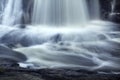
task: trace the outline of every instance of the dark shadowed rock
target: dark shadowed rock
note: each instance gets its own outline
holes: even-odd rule
[[[57,34],[53,36],[53,38],[52,36],[50,40],[53,42],[57,43],[57,42],[61,41],[62,38],[60,34]]]
[[[15,72],[17,73],[13,73],[7,74],[0,76],[0,80],[45,80],[43,79],[38,76],[30,75],[32,74],[21,73]]]
[[[19,30],[13,30],[9,32],[4,35],[1,39],[1,43],[6,45],[7,46],[11,48],[14,47],[18,42],[19,44],[19,37],[21,34],[21,31]],[[19,35],[19,36],[18,36],[18,35]]]
[[[23,46],[26,47],[28,47],[34,45],[41,44],[45,42],[46,42],[46,40],[38,38],[35,36],[30,37],[32,36],[25,36],[23,37],[22,38],[19,43]]]
[[[23,62],[27,60],[26,56],[21,53],[14,51],[4,46],[0,45],[0,64],[5,63],[3,62],[8,63],[6,62],[10,63],[14,63],[17,62],[15,63],[19,62]]]
[[[21,24],[14,26],[21,29],[25,29],[26,27],[26,25],[24,24]]]

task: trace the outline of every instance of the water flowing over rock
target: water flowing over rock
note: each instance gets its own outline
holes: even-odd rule
[[[15,0],[7,0],[6,3],[6,5],[2,14],[3,14],[2,20],[2,24],[5,25],[13,25],[17,24],[21,22],[21,17],[23,13],[22,8],[22,0],[17,1]]]
[[[70,25],[68,26],[73,25],[84,25],[88,22],[90,17],[89,13],[89,9],[90,5],[89,7],[87,7],[87,3],[88,1],[84,0],[73,0],[75,1],[71,0],[50,0],[52,1],[48,0],[35,0],[34,5],[33,13],[32,24],[36,24],[49,25]],[[91,8],[91,12],[92,16],[94,13],[94,16],[92,17],[96,18],[100,16],[99,11],[99,1],[97,0],[91,0],[93,1],[89,1],[90,2]],[[95,8],[97,9],[94,9]]]
[[[14,0],[6,0],[5,3],[2,17],[0,17],[2,23],[0,26],[0,43],[5,45],[13,50],[24,54],[24,56],[16,54],[16,55],[13,55],[10,51],[10,56],[9,53],[5,54],[9,57],[19,61],[23,58],[23,60],[26,60],[25,56],[28,58],[26,62],[19,63],[21,67],[28,67],[37,69],[44,68],[77,68],[85,70],[90,70],[90,71],[94,70],[103,71],[107,70],[111,71],[115,71],[120,70],[120,58],[119,60],[120,55],[119,53],[120,51],[119,46],[120,48],[120,44],[119,37],[120,39],[119,25],[111,22],[101,20],[101,11],[100,0],[33,0],[35,1],[30,0],[30,3],[27,3],[27,1],[19,0],[20,1]],[[111,6],[110,11],[111,13],[115,12],[115,8],[116,4],[114,1]],[[22,20],[24,20],[23,23],[32,22],[29,24],[21,24]],[[26,3],[27,7],[23,7]],[[29,14],[29,10],[33,12]],[[32,10],[31,8],[30,10],[31,6],[32,4]]]
[[[8,63],[15,63],[27,61],[25,60],[27,59],[26,56],[18,52],[12,50],[8,48],[3,45],[0,45],[0,64],[4,64],[4,60],[5,61]]]

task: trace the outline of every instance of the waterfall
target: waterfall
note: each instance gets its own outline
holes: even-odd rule
[[[3,12],[2,23],[4,25],[9,25],[20,24],[22,13],[23,13],[22,8],[22,0],[17,0],[19,1],[15,0],[7,0],[7,2]]]
[[[89,17],[88,11],[87,4],[86,0],[35,0],[34,3],[33,16],[32,20],[32,24],[36,24],[51,25],[73,25],[78,24],[76,25],[84,24],[88,21]]]
[[[89,2],[89,7],[88,5],[89,9],[90,15],[92,19],[99,20],[100,18],[100,4],[99,0],[88,0]]]
[[[89,7],[91,7],[92,16],[96,19],[99,19],[100,17],[99,4],[99,0],[90,0],[90,6],[87,5],[88,0],[35,0],[34,3],[33,16],[32,20],[32,24],[36,24],[49,25],[75,25],[73,26],[78,25],[83,25],[87,24],[87,23],[89,20],[90,16],[88,10],[89,12]]]
[[[109,14],[109,19],[112,20],[113,20],[118,17],[116,16],[120,14],[119,12],[116,12],[116,7],[117,1],[116,0],[112,0],[111,3],[111,10]]]
[[[82,26],[86,24],[87,24],[90,19],[90,15],[91,17],[92,15],[93,19],[100,19],[100,13],[99,4],[99,0],[73,0],[75,1],[71,0],[34,0],[33,14],[32,17],[32,24],[49,25],[58,25],[56,26],[61,25],[59,26],[64,25],[64,26],[68,25],[69,26],[74,25],[72,26],[78,25],[82,25]],[[10,25],[19,24],[21,23],[21,19],[23,15],[22,4],[22,0],[17,1],[15,0],[6,0],[6,4],[4,8],[4,11],[2,13],[2,24],[5,25]],[[90,1],[89,5],[90,4],[88,7],[88,1],[89,3]],[[90,13],[89,11],[90,8]]]
[[[111,13],[114,13],[116,4],[116,0],[112,0],[111,5]]]
[[[120,48],[120,33],[116,24],[110,22],[100,21],[95,21],[100,19],[100,11],[99,0],[34,0],[34,4],[32,16],[32,23],[28,25],[19,26],[13,27],[8,27],[12,25],[18,24],[21,22],[21,18],[23,15],[22,0],[6,0],[6,3],[2,14],[2,25],[0,25],[0,43],[9,47],[16,51],[20,52],[27,56],[27,61],[23,63],[19,63],[21,67],[28,66],[34,68],[51,68],[68,67],[66,68],[73,67],[78,67],[79,69],[94,70],[108,70],[112,71],[116,70],[120,70],[120,55],[118,54],[120,51],[119,46]],[[114,10],[114,6],[113,5],[112,10],[113,11]],[[96,20],[94,21],[89,23],[89,21],[93,21],[91,20]],[[57,26],[55,27],[50,27],[52,26]],[[30,65],[28,64],[32,64],[32,66]],[[9,26],[4,26],[7,25]],[[71,26],[73,27],[68,27]],[[77,26],[79,27],[74,27]]]

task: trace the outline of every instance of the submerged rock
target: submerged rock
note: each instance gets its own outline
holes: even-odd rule
[[[62,40],[62,36],[59,34],[57,34],[50,38],[51,41],[56,43]]]
[[[25,29],[26,27],[26,25],[24,24],[19,24],[14,27],[16,27],[21,29]]]
[[[1,43],[11,48],[15,47],[17,43],[18,44],[19,43],[22,36],[23,31],[19,29],[17,30],[13,30],[7,33],[3,36],[1,38]]]

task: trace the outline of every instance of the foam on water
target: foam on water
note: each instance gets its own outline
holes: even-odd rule
[[[29,46],[17,48],[13,49],[20,52],[21,52],[27,56],[28,58],[28,60],[24,63],[20,63],[21,66],[29,66],[33,68],[53,68],[66,67],[68,68],[73,67],[77,67],[81,69],[94,70],[98,69],[99,70],[119,70],[119,60],[120,62],[119,55],[119,41],[118,43],[119,37],[120,37],[118,32],[116,31],[112,31],[113,26],[109,26],[109,28],[104,26],[89,24],[89,27],[80,28],[80,27],[73,28],[73,27],[69,28],[65,27],[56,28],[56,27],[51,28],[46,26],[42,27],[43,26],[28,26],[26,27],[28,28],[24,29],[23,34],[20,35],[16,38],[19,39],[19,43],[17,43],[22,45],[20,40],[24,40],[26,36],[28,43],[30,40]],[[117,37],[116,37],[110,34],[117,34]],[[15,34],[17,35],[16,31],[14,34]],[[14,37],[14,35],[13,36],[10,37]]]
[[[51,68],[68,67],[66,68],[76,67],[81,69],[92,70],[106,70],[113,71],[120,70],[120,53],[119,55],[120,49],[119,50],[120,44],[120,32],[114,28],[118,26],[117,25],[113,23],[104,21],[99,21],[94,20],[94,21],[90,20],[90,14],[89,10],[91,7],[91,10],[93,19],[98,19],[100,20],[100,11],[99,0],[90,0],[90,6],[88,6],[89,0],[34,0],[33,15],[31,16],[32,18],[32,25],[26,25],[26,27],[22,28],[14,25],[16,24],[20,24],[21,19],[23,15],[22,2],[22,0],[8,0],[5,2],[7,2],[4,9],[2,13],[2,24],[0,27],[0,43],[9,47],[16,51],[20,52],[26,55],[28,59],[25,63],[20,63],[21,68],[22,67],[29,67],[37,69],[38,68]],[[116,2],[113,2],[112,7],[112,12],[114,11]],[[2,26],[4,25],[9,25],[7,26]],[[15,26],[10,26],[13,25]]]

